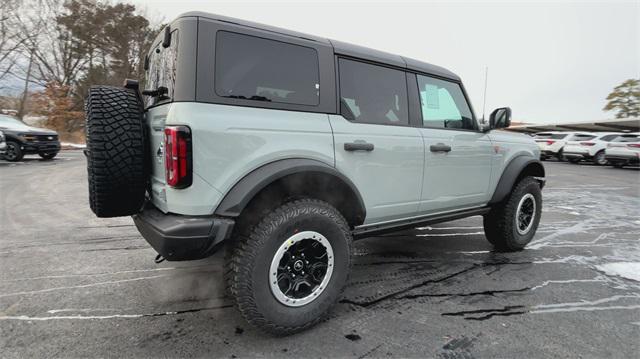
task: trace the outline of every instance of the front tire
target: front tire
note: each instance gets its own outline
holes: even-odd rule
[[[251,324],[265,331],[278,335],[286,335],[301,331],[321,321],[341,295],[347,281],[351,265],[352,239],[348,224],[342,215],[332,206],[322,201],[311,199],[302,199],[283,204],[260,220],[246,235],[234,234],[229,250],[230,254],[225,265],[225,272],[227,289],[243,317]]]
[[[533,177],[525,177],[518,183],[507,198],[501,203],[493,207],[489,213],[485,215],[483,221],[485,234],[489,242],[493,244],[496,249],[500,251],[518,251],[523,249],[533,238],[537,229],[541,217],[542,199],[540,185]]]
[[[607,161],[604,150],[599,150],[601,151],[597,152],[593,159],[594,164],[601,166],[606,165],[608,161]]]
[[[15,162],[19,161],[23,159],[24,155],[20,147],[20,144],[14,141],[7,141],[6,146],[6,151],[4,155],[4,159],[10,162]]]

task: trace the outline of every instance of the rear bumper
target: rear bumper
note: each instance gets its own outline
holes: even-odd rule
[[[169,261],[193,260],[207,257],[216,252],[222,242],[230,236],[235,222],[231,219],[211,216],[187,216],[164,213],[148,203],[141,212],[132,216],[135,224],[139,231],[148,243],[161,255]]]

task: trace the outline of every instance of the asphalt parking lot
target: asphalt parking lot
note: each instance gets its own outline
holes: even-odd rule
[[[33,157],[15,165],[0,160],[0,345],[2,357],[355,357],[430,357],[455,358],[508,357],[637,357],[640,350],[640,170],[546,162],[548,185],[543,191],[544,205],[542,223],[527,251],[507,254],[493,252],[483,234],[479,217],[357,241],[353,273],[344,297],[325,322],[301,334],[283,338],[267,336],[247,325],[225,297],[221,283],[221,254],[201,261],[153,263],[155,252],[144,242],[129,218],[97,219],[88,208],[85,161],[80,151],[66,151],[50,162]]]

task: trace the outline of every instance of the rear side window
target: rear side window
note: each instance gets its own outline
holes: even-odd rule
[[[638,135],[623,135],[621,136],[620,136],[611,141],[612,142],[640,142],[640,136]]]
[[[601,137],[600,140],[603,141],[608,142],[614,139],[620,135],[614,134],[610,135],[606,135]]]
[[[318,55],[315,49],[283,42],[223,31],[219,31],[216,38],[215,79],[215,91],[217,95],[222,97],[262,101],[315,106],[319,104],[319,70]]]
[[[540,134],[536,134],[534,138],[537,139],[562,139],[566,137],[568,135],[566,134],[558,134],[542,133],[538,133]]]
[[[474,130],[475,126],[472,114],[461,88],[458,84],[425,76],[417,75],[421,104],[423,123],[424,127],[435,128],[463,129]]]
[[[596,136],[584,134],[574,134],[570,140],[579,141],[585,141],[590,140],[596,137]]]
[[[340,103],[341,114],[351,121],[365,123],[395,125],[408,125],[408,109],[406,79],[405,72],[380,66],[343,59],[339,59]]]

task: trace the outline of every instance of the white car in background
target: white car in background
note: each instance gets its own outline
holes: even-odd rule
[[[604,165],[608,163],[605,157],[605,150],[609,142],[624,134],[620,133],[597,133],[592,136],[583,136],[579,139],[567,141],[563,151],[564,157],[570,162],[577,163],[583,160],[590,161],[597,165]]]
[[[4,134],[1,130],[0,133],[0,157],[1,159],[6,152],[6,142]]]
[[[630,133],[621,135],[610,142],[605,151],[605,157],[608,162],[616,168],[620,168],[627,165],[636,165],[640,164],[640,133]]]
[[[579,141],[595,137],[594,134],[583,132],[558,132],[552,131],[550,132],[542,132],[535,134],[534,139],[539,147],[541,152],[540,157],[541,160],[545,160],[549,158],[554,157],[561,161],[564,161],[564,148],[567,142],[571,140]]]

